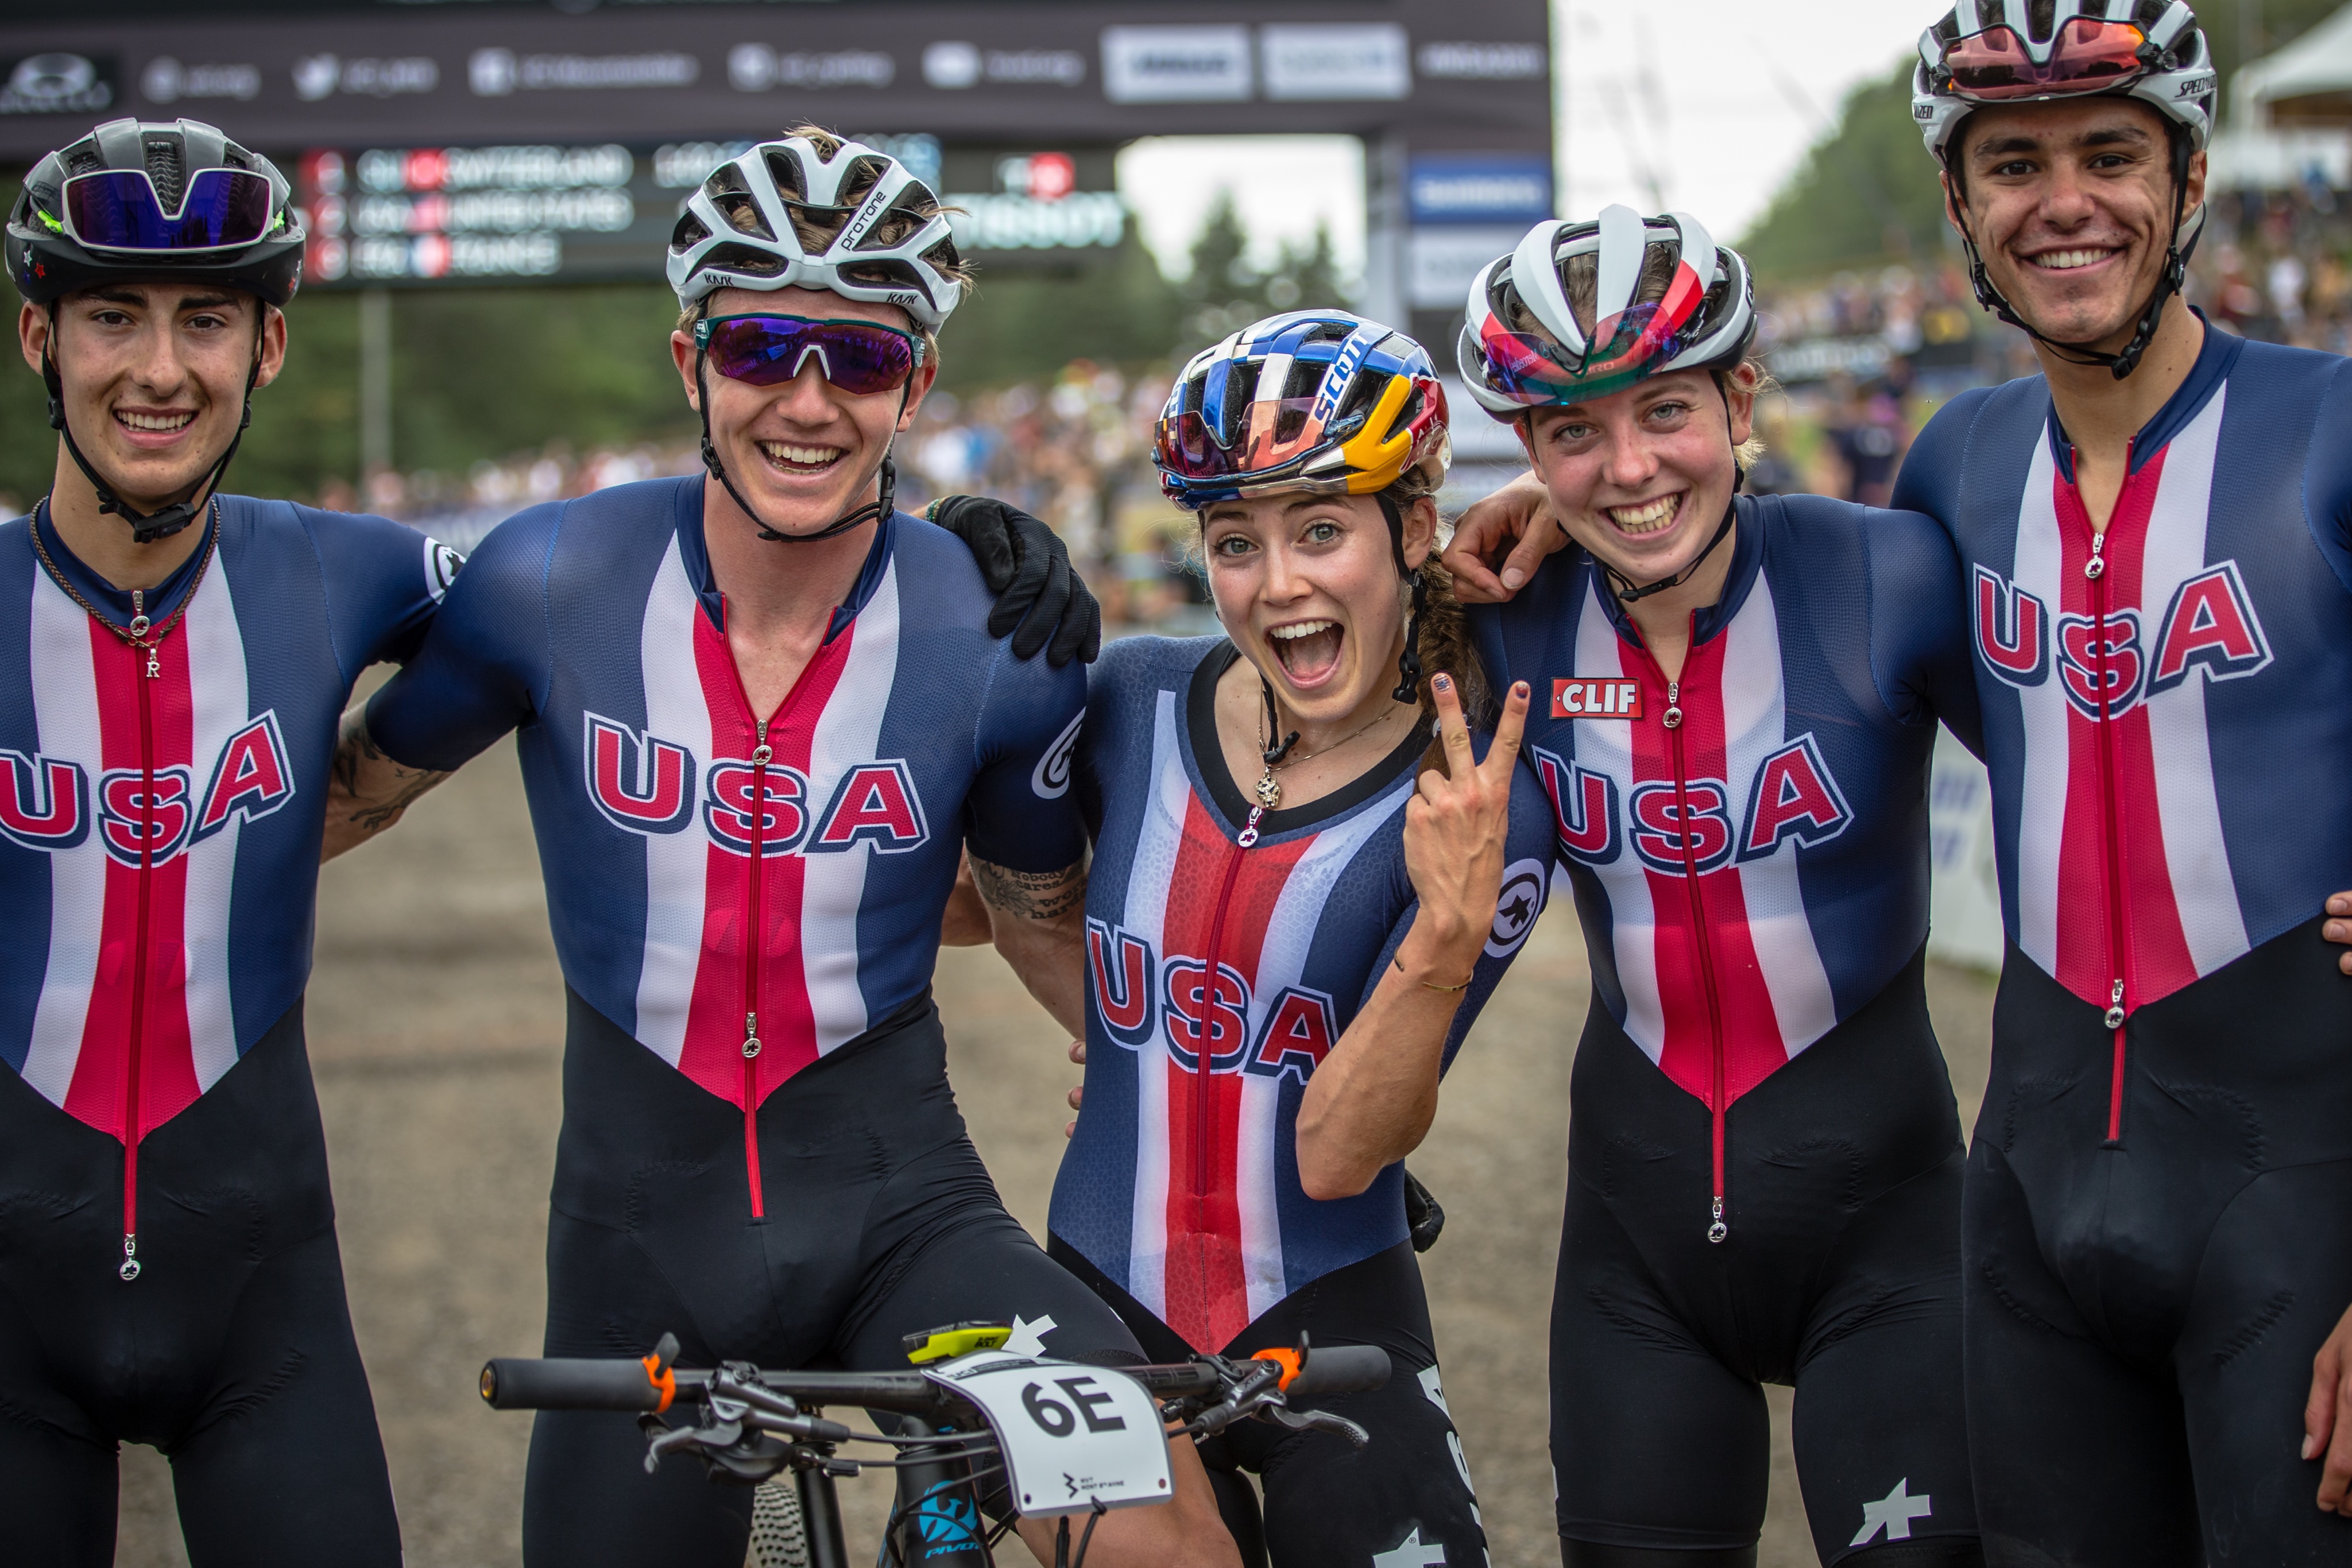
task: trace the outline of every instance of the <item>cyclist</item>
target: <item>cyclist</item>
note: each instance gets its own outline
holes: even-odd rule
[[[1971,1154],[1968,1205],[1969,1415],[1989,1542],[2000,1561],[2147,1564],[2338,1563],[2352,1552],[2346,1491],[2352,1446],[2324,1359],[2352,1337],[2352,1065],[2343,1045],[2347,995],[2323,941],[2324,900],[2352,883],[2352,820],[2340,805],[2352,759],[2352,712],[2304,694],[2332,687],[2352,645],[2352,378],[2340,357],[2241,340],[2213,329],[2179,298],[2186,257],[2201,224],[2215,78],[2205,39],[2187,5],[1966,0],[1922,37],[1913,104],[1984,305],[2031,334],[2042,374],[1953,400],[1907,456],[1897,497],[1942,520],[1966,560],[2008,938],[1984,1118]]]
[[[487,538],[416,662],[354,718],[345,742],[356,800],[396,801],[517,729],[569,1003],[564,1108],[550,1219],[548,1354],[637,1354],[674,1331],[689,1363],[905,1367],[904,1336],[962,1319],[1013,1321],[1016,1344],[1109,1363],[1140,1354],[1134,1337],[1008,1217],[954,1110],[929,982],[942,913],[964,842],[1011,945],[1078,951],[1083,840],[1066,779],[1085,694],[1079,667],[1017,658],[985,625],[992,605],[971,554],[938,528],[893,510],[891,452],[937,372],[937,339],[966,277],[934,195],[891,157],[807,126],[721,164],[687,201],[668,248],[668,273],[685,309],[670,344],[688,397],[703,419],[706,477],[646,482],[521,512]],[[572,1412],[537,1417],[523,1512],[527,1562],[742,1563],[752,1498],[675,1468],[646,1476],[642,1436],[626,1417]],[[1092,1551],[1105,1563],[1232,1561],[1192,1446],[1179,1445],[1177,1507],[1119,1511],[1104,1521]],[[1077,1017],[1076,977],[1048,1005]]]
[[[23,298],[18,331],[25,361],[46,381],[58,447],[52,488],[29,516],[0,528],[0,895],[17,933],[0,999],[0,1502],[12,1561],[101,1565],[114,1559],[119,1444],[151,1443],[169,1456],[188,1558],[196,1564],[399,1563],[399,1535],[381,1441],[346,1303],[321,1127],[301,1030],[316,883],[337,716],[364,665],[407,656],[434,612],[457,557],[400,524],[221,493],[255,394],[279,373],[306,235],[279,171],[212,125],[111,120],[36,164],[6,218],[5,268]]]
[[[1474,280],[1457,361],[1471,396],[1517,431],[1534,474],[1485,517],[1542,501],[1541,545],[1568,547],[1500,610],[1471,612],[1488,668],[1545,685],[1528,741],[1588,936],[1595,995],[1573,1069],[1569,1188],[1552,1327],[1553,1452],[1563,1558],[1570,1568],[1753,1565],[1765,1508],[1769,1434],[1761,1383],[1794,1384],[1798,1469],[1820,1559],[1851,1566],[1980,1563],[1963,1414],[1958,1242],[1963,1154],[1953,1092],[1923,996],[1928,884],[1926,781],[1938,717],[1972,740],[1976,716],[1952,547],[1930,518],[1809,497],[1738,497],[1760,370],[1747,355],[1757,328],[1747,265],[1685,214],[1649,219],[1612,206],[1593,221],[1541,223]],[[1496,531],[1470,519],[1446,562],[1487,598],[1510,597],[1484,559]]]
[[[1083,1108],[1055,1186],[1048,1249],[1111,1304],[1157,1360],[1323,1342],[1381,1344],[1399,1367],[1383,1391],[1328,1401],[1372,1435],[1361,1454],[1332,1437],[1253,1424],[1202,1445],[1228,1524],[1249,1563],[1485,1563],[1486,1548],[1466,1465],[1447,1410],[1407,1218],[1402,1159],[1428,1132],[1444,1068],[1540,912],[1549,885],[1549,808],[1516,758],[1526,687],[1506,699],[1497,740],[1475,747],[1465,719],[1486,706],[1484,682],[1432,549],[1449,449],[1444,396],[1427,353],[1409,338],[1345,312],[1316,309],[1272,316],[1195,356],[1176,383],[1159,426],[1155,458],[1169,498],[1196,514],[1222,636],[1120,641],[1095,666],[1073,779],[1095,851],[1087,889]],[[1007,955],[1036,991],[1054,983],[1016,950]],[[1261,1508],[1241,1471],[1261,1478]]]

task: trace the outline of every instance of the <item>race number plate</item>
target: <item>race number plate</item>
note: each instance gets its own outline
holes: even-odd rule
[[[1172,1495],[1166,1439],[1155,1404],[1140,1385],[1113,1370],[982,1350],[926,1370],[925,1375],[981,1408],[1002,1447],[1016,1511],[1026,1518],[1089,1512],[1097,1502],[1107,1509],[1168,1501]]]

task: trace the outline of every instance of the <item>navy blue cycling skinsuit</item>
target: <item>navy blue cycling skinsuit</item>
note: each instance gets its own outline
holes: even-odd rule
[[[1389,1166],[1360,1196],[1322,1202],[1307,1197],[1297,1175],[1296,1121],[1307,1082],[1374,990],[1419,910],[1402,852],[1403,819],[1428,737],[1422,727],[1349,786],[1306,805],[1268,812],[1246,801],[1225,764],[1213,711],[1217,684],[1240,653],[1219,638],[1124,640],[1105,650],[1092,674],[1075,787],[1096,846],[1087,893],[1087,1060],[1084,1107],[1055,1185],[1049,1245],[1120,1312],[1155,1360],[1316,1343],[1380,1343],[1395,1367],[1386,1387],[1328,1403],[1371,1433],[1361,1454],[1337,1437],[1248,1423],[1202,1447],[1247,1560],[1286,1565],[1485,1564],[1486,1543],[1461,1446],[1444,1403],[1420,1274],[1406,1231],[1402,1164]],[[1531,777],[1516,779],[1501,894],[1492,927],[1444,1049],[1446,1064],[1542,911],[1549,872],[1549,810]],[[1234,1469],[1255,1471],[1264,1489],[1262,1536],[1258,1520]]]
[[[2299,1458],[2312,1357],[2352,1300],[2352,990],[2318,931],[2325,897],[2352,884],[2352,709],[2339,696],[2352,682],[2352,377],[2343,358],[2233,339],[2210,327],[2189,378],[2137,434],[2105,537],[2095,539],[2046,382],[2038,376],[1961,396],[1934,419],[1906,463],[1899,497],[1945,523],[1964,558],[2008,946],[1996,1010],[1991,1074],[1968,1168],[1967,1321],[1970,1418],[1989,1556],[2015,1564],[2313,1564],[2352,1561],[2352,1523],[2315,1509],[2321,1461]]]
[[[1680,677],[1668,682],[1589,556],[1562,552],[1509,605],[1472,616],[1490,673],[1535,688],[1525,758],[1544,782],[1591,954],[1595,995],[1572,1074],[1569,1191],[1551,1333],[1553,1450],[1564,1557],[1570,1566],[1753,1563],[1765,1509],[1769,1434],[1762,1382],[1795,1385],[1798,1471],[1822,1562],[1959,1563],[1978,1561],[1961,1396],[1958,1231],[1962,1155],[1954,1095],[1923,999],[1928,883],[1926,782],[1937,717],[1973,740],[1975,713],[1950,545],[1929,519],[1808,497],[1741,498],[1723,595],[1696,614]]]
[[[992,601],[963,544],[904,513],[882,520],[857,582],[796,685],[765,722],[752,715],[737,674],[702,535],[703,480],[623,486],[509,518],[478,549],[415,661],[371,701],[368,727],[386,754],[410,766],[448,769],[515,730],[570,1001],[563,1119],[551,1201],[548,1355],[640,1354],[667,1331],[688,1362],[904,1368],[903,1335],[967,1319],[1014,1321],[1019,1343],[1068,1359],[1136,1358],[1135,1338],[1007,1216],[955,1110],[929,982],[961,850],[1018,871],[1058,872],[1084,852],[1067,772],[1085,699],[1082,670],[1017,659],[984,629]],[[751,1496],[677,1464],[646,1475],[644,1438],[628,1416],[541,1413],[534,1428],[523,1519],[527,1563],[741,1564]]]
[[[0,971],[0,1510],[9,1561],[76,1565],[113,1562],[119,1443],[151,1443],[169,1456],[188,1555],[195,1565],[398,1564],[401,1548],[384,1458],[344,1296],[325,1151],[301,1024],[328,775],[341,710],[366,664],[406,657],[428,622],[457,558],[410,528],[378,519],[224,496],[201,521],[207,536],[187,563],[134,604],[76,559],[41,511],[0,527],[0,887],[14,928]],[[96,622],[91,607],[119,628],[148,616],[152,655]]]

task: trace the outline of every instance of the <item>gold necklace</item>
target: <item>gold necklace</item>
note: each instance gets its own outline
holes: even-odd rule
[[[1276,772],[1337,751],[1393,716],[1393,706],[1380,713],[1363,726],[1336,742],[1318,750],[1292,757],[1287,755],[1300,737],[1295,730],[1277,746],[1265,729],[1261,729],[1261,754],[1264,768],[1254,790],[1264,810],[1277,809],[1282,796],[1281,783],[1275,778]],[[1276,715],[1271,686],[1260,677],[1269,720]]]

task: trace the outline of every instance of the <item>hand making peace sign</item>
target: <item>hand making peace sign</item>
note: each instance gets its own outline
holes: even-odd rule
[[[1476,761],[1454,680],[1441,673],[1432,681],[1447,770],[1422,772],[1416,793],[1407,805],[1403,841],[1407,868],[1421,904],[1417,920],[1459,964],[1453,972],[1467,977],[1491,931],[1503,873],[1514,768],[1517,762],[1529,701],[1528,684],[1517,682],[1508,692],[1494,739],[1483,761]]]

